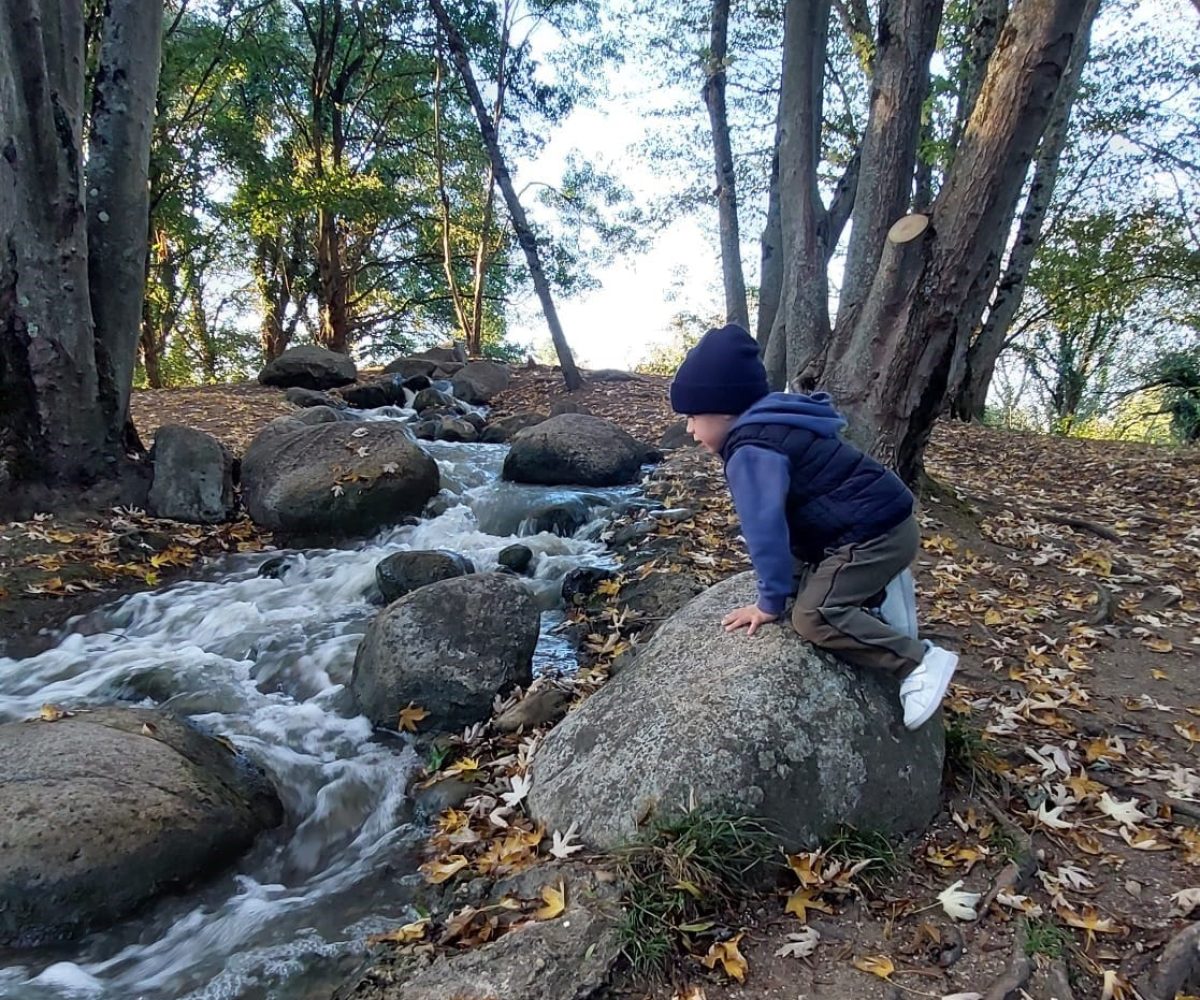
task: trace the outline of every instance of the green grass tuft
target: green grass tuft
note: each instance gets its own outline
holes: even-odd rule
[[[829,857],[841,860],[853,865],[868,860],[868,866],[857,876],[857,880],[869,889],[873,889],[883,882],[896,876],[903,870],[904,865],[897,853],[891,839],[886,835],[877,831],[857,829],[847,826],[839,829],[824,845],[824,850]]]
[[[1053,959],[1063,958],[1071,944],[1071,937],[1065,929],[1047,918],[1031,918],[1025,922],[1025,951],[1028,956],[1040,955]]]
[[[675,956],[689,951],[692,938],[716,926],[736,907],[740,897],[762,881],[771,867],[779,864],[776,840],[758,820],[717,809],[697,809],[677,816],[656,820],[639,838],[616,852],[619,873],[625,887],[624,914],[619,930],[622,952],[637,976],[654,979],[665,977]]]

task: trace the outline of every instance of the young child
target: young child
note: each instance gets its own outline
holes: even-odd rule
[[[782,615],[788,598],[796,592],[791,624],[802,637],[854,665],[894,671],[901,679],[900,696],[906,728],[917,730],[932,717],[944,696],[957,663],[956,654],[902,634],[868,611],[892,578],[910,565],[919,549],[919,528],[913,513],[913,497],[898,476],[839,436],[846,423],[824,393],[808,395],[770,393],[756,342],[743,328],[730,325],[708,331],[681,363],[670,389],[673,410],[688,417],[688,431],[698,443],[723,459],[728,484],[758,581],[758,603],[732,611],[721,622],[729,632],[748,627],[748,635]],[[801,565],[798,593],[794,570]]]

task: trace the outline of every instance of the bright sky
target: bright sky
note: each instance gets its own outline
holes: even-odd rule
[[[585,367],[630,367],[646,355],[651,344],[668,339],[670,319],[687,308],[704,316],[722,310],[723,299],[716,234],[705,232],[703,219],[681,219],[657,236],[649,250],[634,259],[621,260],[595,274],[601,288],[569,299],[555,299],[561,321],[577,361]],[[573,149],[594,162],[607,164],[640,202],[671,190],[671,185],[628,153],[652,124],[640,110],[644,101],[631,98],[638,91],[637,66],[627,65],[612,75],[611,98],[600,108],[576,109],[557,130],[535,161],[517,164],[518,189],[535,180],[553,185],[560,180],[565,158]],[[510,313],[510,340],[543,344],[549,336],[538,302],[532,295]],[[529,204],[526,210],[536,219],[538,206]]]

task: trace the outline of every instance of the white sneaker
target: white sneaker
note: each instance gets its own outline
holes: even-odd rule
[[[935,713],[945,695],[958,662],[957,654],[937,646],[930,646],[921,662],[902,682],[900,688],[900,699],[904,712],[904,723],[907,729],[916,730],[923,726]]]

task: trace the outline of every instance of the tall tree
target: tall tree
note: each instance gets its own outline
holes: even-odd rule
[[[138,335],[145,270],[149,148],[159,64],[162,5],[158,0],[110,0],[105,8],[88,143],[84,147],[84,14],[82,0],[43,4],[27,0],[1,0],[0,9],[0,216],[5,221],[0,259],[0,499],[15,504],[21,483],[81,485],[118,474],[124,466],[129,397]]]
[[[568,389],[573,390],[582,386],[582,381],[560,323],[535,237],[514,186],[500,147],[494,123],[476,83],[464,40],[440,0],[430,0],[430,6],[446,41],[453,60],[467,92],[489,155],[494,176],[501,189],[517,239],[525,256],[527,265],[552,338]]]
[[[1046,125],[1084,13],[1076,0],[1017,0],[996,44],[956,152],[928,214],[896,223],[908,206],[933,41],[941,6],[928,0],[889,0],[883,4],[879,50],[875,53],[871,116],[864,139],[852,242],[845,265],[849,312],[840,304],[836,331],[829,331],[824,262],[830,235],[812,164],[820,112],[821,42],[829,5],[825,0],[789,0],[781,109],[780,184],[786,267],[784,277],[786,308],[781,305],[767,349],[768,367],[777,385],[792,377],[803,387],[827,387],[848,412],[854,437],[910,480],[917,476],[930,431],[946,397],[954,355],[983,309],[997,266],[990,239],[1010,226],[1026,173]],[[796,183],[784,183],[789,171],[796,172]]]
[[[727,321],[748,330],[749,320],[745,282],[742,264],[736,178],[726,105],[726,70],[728,59],[728,28],[730,13],[730,0],[712,0],[711,29],[705,81],[702,94],[709,116],[716,172],[716,187],[722,268]]]

